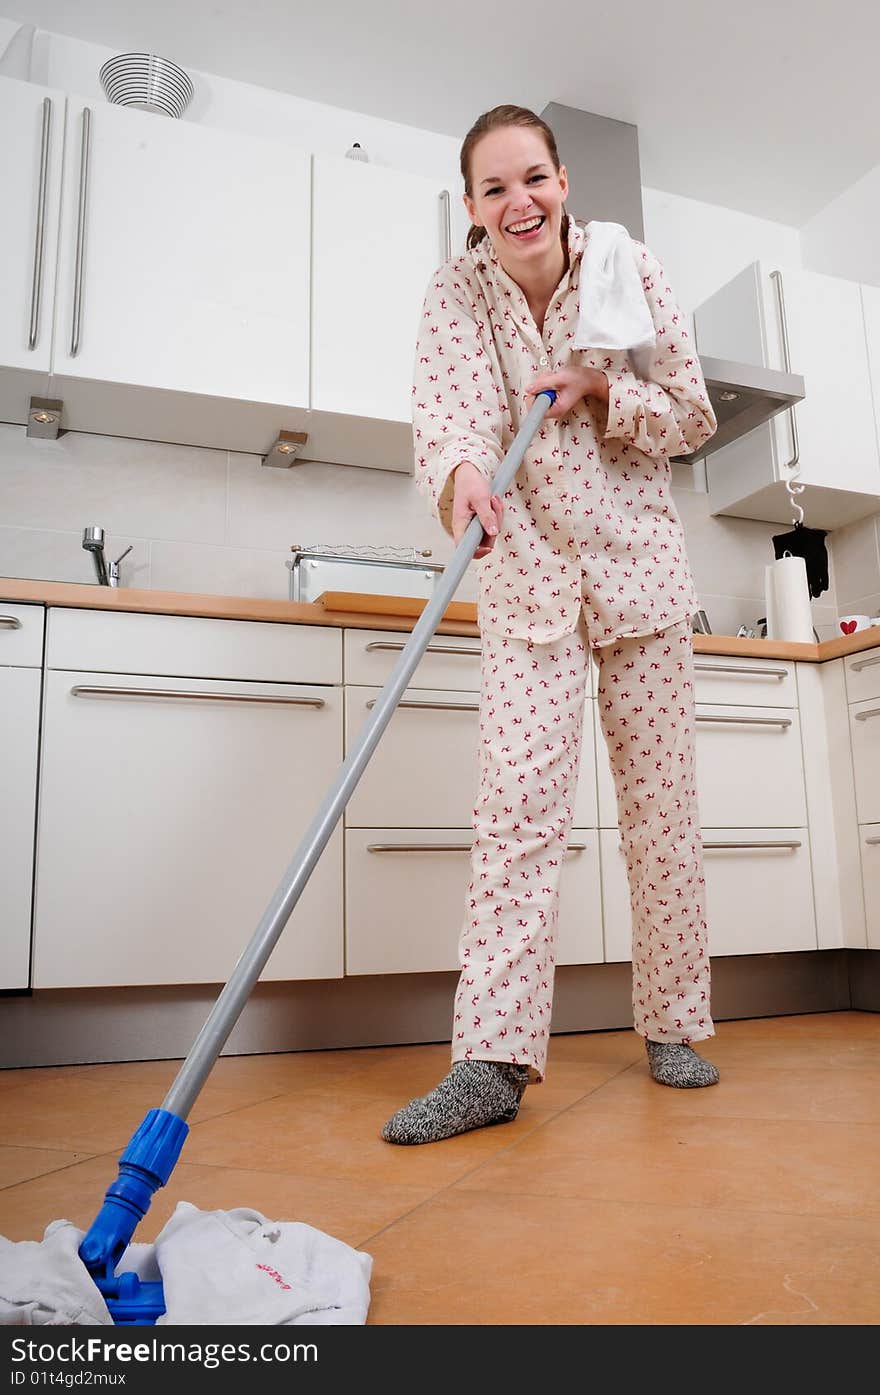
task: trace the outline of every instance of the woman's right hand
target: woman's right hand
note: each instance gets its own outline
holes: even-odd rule
[[[500,498],[491,495],[490,483],[476,466],[465,460],[455,469],[452,521],[454,543],[459,543],[474,515],[478,516],[483,526],[483,536],[474,554],[475,558],[482,558],[492,549],[503,518],[503,504]]]

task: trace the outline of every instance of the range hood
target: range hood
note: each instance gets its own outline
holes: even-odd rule
[[[699,358],[709,397],[715,412],[718,424],[716,432],[706,444],[690,455],[670,458],[675,462],[692,463],[729,444],[803,399],[805,392],[803,376],[700,354]]]
[[[550,103],[541,113],[554,132],[569,176],[568,212],[580,220],[614,221],[623,224],[634,238],[645,240],[637,126],[557,103]],[[719,427],[709,442],[695,453],[673,459],[692,463],[731,443],[804,398],[805,390],[802,376],[699,354],[699,359]]]

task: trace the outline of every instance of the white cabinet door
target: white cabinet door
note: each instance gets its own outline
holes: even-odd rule
[[[30,395],[46,395],[50,366],[53,306],[64,127],[64,93],[0,77],[0,186],[3,192],[3,216],[0,220],[0,371],[0,416],[4,421],[26,422]]]
[[[712,829],[703,829],[709,956],[752,954],[817,949],[808,840],[803,829]],[[606,961],[625,961],[631,958],[632,921],[625,863],[616,832],[600,833]]]
[[[325,441],[325,451],[316,457],[346,461],[345,455],[325,453],[328,447],[349,452],[366,444],[356,418],[385,422],[399,429],[386,434],[386,468],[412,469],[411,399],[415,345],[422,304],[431,274],[449,254],[443,244],[442,186],[438,182],[360,162],[316,155],[313,160],[313,190],[312,409],[339,418],[336,434]],[[345,432],[346,421],[354,433],[350,439]]]
[[[41,676],[40,668],[0,667],[0,817],[0,989],[28,988],[31,932],[31,918]]]
[[[703,353],[752,361],[760,349],[763,366],[784,368],[779,283],[771,274],[780,270],[792,370],[805,378],[805,399],[794,408],[797,431],[800,479],[812,489],[804,499],[808,523],[831,530],[876,511],[880,498],[880,464],[861,290],[857,283],[806,271],[754,263],[695,312],[698,346]],[[776,415],[769,423],[708,457],[709,493],[713,512],[782,523],[791,522],[792,510],[783,484],[795,453],[790,412]]]
[[[34,935],[34,987],[46,988],[225,981],[252,935],[343,757],[341,691],[337,688],[57,671],[47,674],[41,769]],[[263,974],[264,979],[334,978],[342,975],[342,844],[338,829],[332,836]]]
[[[470,876],[471,829],[400,828],[367,830],[349,829],[346,833],[346,971],[350,974],[434,972],[458,969],[457,945],[466,909],[466,894]],[[573,831],[561,875],[556,954],[557,964],[602,962],[602,927],[597,831]]]
[[[872,391],[875,431],[880,442],[880,287],[862,284],[860,288],[861,292],[867,352]]]
[[[869,949],[880,950],[880,824],[868,824],[860,828],[862,871],[867,929],[867,945]]]
[[[254,403],[273,403],[308,408],[308,368],[310,203],[308,154],[283,145],[104,104],[70,100],[68,111],[54,365],[69,427],[107,431],[105,422],[87,419],[99,398],[64,387],[67,379],[119,384]],[[81,297],[78,293],[78,246],[81,254]],[[82,209],[83,238],[78,240],[78,220]]]

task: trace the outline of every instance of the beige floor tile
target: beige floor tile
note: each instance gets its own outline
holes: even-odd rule
[[[68,1167],[83,1160],[83,1154],[61,1150],[28,1148],[0,1145],[0,1189],[11,1187],[20,1182]],[[0,1197],[0,1210],[2,1210],[2,1197]]]
[[[715,1117],[842,1122],[880,1125],[880,1069],[861,1068],[858,1073],[823,1068],[767,1069],[758,1065],[725,1065],[719,1086],[693,1090],[666,1089],[652,1081],[646,1064],[639,1064],[619,1073],[602,1086],[594,1101],[604,1107],[627,1110],[648,1120]]]
[[[92,1067],[79,1065],[72,1066],[16,1068],[0,1069],[0,1095],[9,1090],[17,1089],[23,1086],[32,1086],[39,1082],[55,1080],[69,1082],[77,1076],[86,1072]]]
[[[553,1114],[525,1102],[514,1122],[465,1134],[433,1147],[395,1146],[381,1140],[381,1126],[400,1104],[399,1096],[366,1098],[338,1092],[303,1097],[288,1095],[194,1126],[186,1145],[188,1161],[210,1164],[382,1182],[421,1188],[423,1197],[460,1178],[487,1159],[517,1143]]]
[[[726,1211],[608,1203],[456,1190],[442,1193],[368,1243],[374,1262],[370,1324],[749,1324],[756,1325],[877,1323],[880,1319],[880,1222],[828,1221],[812,1217],[760,1215]]]
[[[115,1071],[115,1067],[101,1068],[69,1078],[37,1080],[0,1093],[0,1135],[5,1143],[34,1147],[48,1147],[93,1154],[125,1146],[150,1108],[161,1106],[165,1088],[175,1073],[173,1067],[165,1071],[145,1070],[141,1079],[133,1066],[127,1079],[102,1079],[100,1070]],[[253,1082],[242,1088],[223,1088],[209,1079],[192,1108],[190,1123],[230,1112],[261,1097],[270,1097],[276,1092],[270,1085],[261,1090]]]
[[[365,1249],[365,1240],[414,1208],[424,1199],[423,1190],[379,1183],[216,1167],[195,1166],[182,1160],[176,1166],[166,1187],[156,1193],[150,1209],[132,1236],[137,1241],[153,1241],[180,1200],[188,1201],[204,1210],[249,1207],[274,1220],[304,1222],[355,1247]],[[110,1153],[67,1168],[61,1173],[50,1174],[0,1192],[0,1233],[12,1240],[41,1239],[50,1220],[66,1219],[86,1231],[100,1209],[106,1189],[117,1176],[116,1156]]]
[[[601,1089],[548,1122],[496,1159],[487,1162],[461,1182],[462,1188],[645,1203],[822,1215],[880,1217],[880,1126],[870,1125],[683,1116],[676,1109],[666,1116],[640,1115],[601,1102]]]

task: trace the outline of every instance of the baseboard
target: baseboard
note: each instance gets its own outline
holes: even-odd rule
[[[352,977],[328,981],[257,984],[222,1053],[238,1055],[445,1041],[450,1036],[455,973]],[[219,985],[160,988],[53,990],[3,998],[0,1068],[182,1058],[187,1054],[218,996]],[[875,951],[840,950],[718,958],[712,962],[712,1005],[715,1021],[852,1009],[880,1011],[880,955]],[[552,1032],[565,1033],[632,1027],[630,964],[561,966],[556,973]]]

